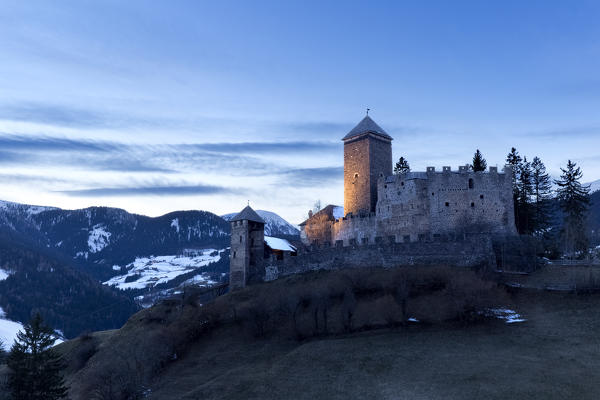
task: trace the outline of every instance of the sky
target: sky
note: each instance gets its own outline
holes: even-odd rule
[[[343,205],[343,149],[341,138],[371,110],[369,115],[393,137],[393,157],[405,156],[414,171],[467,164],[479,148],[490,165],[502,166],[511,146],[530,159],[538,155],[555,178],[569,158],[581,166],[586,183],[600,178],[600,1],[413,1],[85,1],[0,1],[0,200],[68,208],[111,206],[154,217],[175,210],[203,209],[219,214],[239,211],[249,202],[253,208],[274,211],[293,223],[301,222],[315,202]]]

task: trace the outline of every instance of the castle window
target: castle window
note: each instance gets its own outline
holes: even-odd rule
[[[357,173],[355,173],[354,176],[355,179],[359,177],[359,174]]]
[[[475,205],[475,203],[473,202],[471,202],[471,207],[474,207]]]
[[[404,182],[401,182],[401,186],[404,186]]]
[[[233,253],[233,258],[237,258],[236,257],[237,254],[235,250]]]
[[[469,189],[473,189],[474,185],[474,182],[472,178],[470,178],[468,182],[468,185]]]
[[[482,193],[480,196],[480,199],[483,199],[484,197],[484,196]]]
[[[434,196],[434,192],[432,192],[432,196]]]
[[[445,206],[448,207],[449,207],[449,202],[445,202]]]
[[[242,243],[242,237],[240,234],[239,238],[239,242]]]

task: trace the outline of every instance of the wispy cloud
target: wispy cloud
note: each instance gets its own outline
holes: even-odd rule
[[[17,165],[70,166],[78,169],[129,172],[152,172],[169,173],[199,171],[218,171],[236,175],[259,175],[279,173],[282,167],[264,155],[272,156],[307,154],[317,155],[321,153],[331,154],[341,150],[341,143],[301,141],[289,142],[273,142],[202,143],[151,145],[61,138],[57,137],[4,135],[0,137],[0,163]]]
[[[321,168],[290,169],[280,172],[281,177],[281,183],[290,184],[297,186],[315,186],[330,183],[336,181],[341,181],[343,178],[343,167],[323,167]]]
[[[45,136],[21,136],[8,134],[0,137],[0,147],[4,150],[48,151],[81,151],[104,152],[116,151],[119,147],[119,144],[114,142],[73,139]]]
[[[287,153],[291,152],[295,153],[302,152],[317,152],[341,149],[342,144],[333,142],[307,141],[296,141],[292,142],[248,142],[226,143],[213,143],[185,145],[179,146],[188,149],[192,149],[230,154],[257,154],[286,152]]]
[[[207,195],[233,193],[234,189],[210,185],[200,185],[166,186],[148,186],[126,187],[103,187],[86,189],[58,191],[69,196],[80,197],[96,197],[141,196],[153,195],[156,196],[188,196]]]
[[[577,137],[595,137],[600,136],[600,126],[583,126],[579,127],[574,127],[558,129],[550,129],[527,133],[521,136],[539,137],[554,138]]]

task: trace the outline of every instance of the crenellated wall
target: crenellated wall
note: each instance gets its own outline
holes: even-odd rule
[[[427,266],[450,266],[459,267],[494,266],[496,262],[492,244],[492,238],[488,235],[468,236],[456,237],[449,240],[445,237],[436,241],[401,243],[392,243],[383,238],[377,238],[373,244],[351,244],[345,247],[339,242],[333,246],[325,245],[316,247],[295,257],[288,257],[282,260],[269,259],[265,261],[265,280],[269,281],[288,275],[317,270],[330,270],[346,268],[361,268],[370,267],[393,268],[412,265]]]
[[[360,243],[374,243],[376,237],[391,238],[396,242],[421,241],[444,234],[469,233],[482,233],[512,235],[516,235],[512,194],[512,170],[507,167],[502,173],[492,166],[488,172],[473,172],[462,166],[458,171],[452,171],[448,166],[439,171],[432,167],[428,167],[427,172],[415,172],[389,176],[378,180],[378,199],[376,212],[355,214],[349,214],[344,218],[336,220],[308,220],[303,231],[304,242],[308,244],[342,241],[346,247],[353,241]]]

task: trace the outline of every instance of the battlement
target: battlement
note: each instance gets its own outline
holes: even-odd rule
[[[277,260],[272,258],[265,261],[265,280],[270,281],[288,275],[317,270],[333,270],[345,268],[395,268],[412,265],[443,265],[464,268],[478,266],[495,265],[495,261],[491,237],[487,235],[463,235],[455,237],[441,236],[430,241],[421,241],[404,243],[388,242],[383,238],[378,238],[375,243],[360,243],[353,241],[346,247],[339,241],[334,245],[327,243],[312,246],[297,256]]]
[[[443,166],[441,171],[437,170],[435,166],[430,166],[426,167],[425,173],[429,175],[430,174],[439,173],[437,174],[452,173],[458,173],[465,174],[463,173],[484,174],[499,174],[512,173],[512,166],[508,165],[504,166],[500,173],[497,166],[491,166],[485,171],[473,171],[469,165],[464,165],[462,166],[458,166],[458,170],[454,170],[449,166]],[[418,177],[423,172],[409,172],[403,175],[409,177],[413,174]]]

